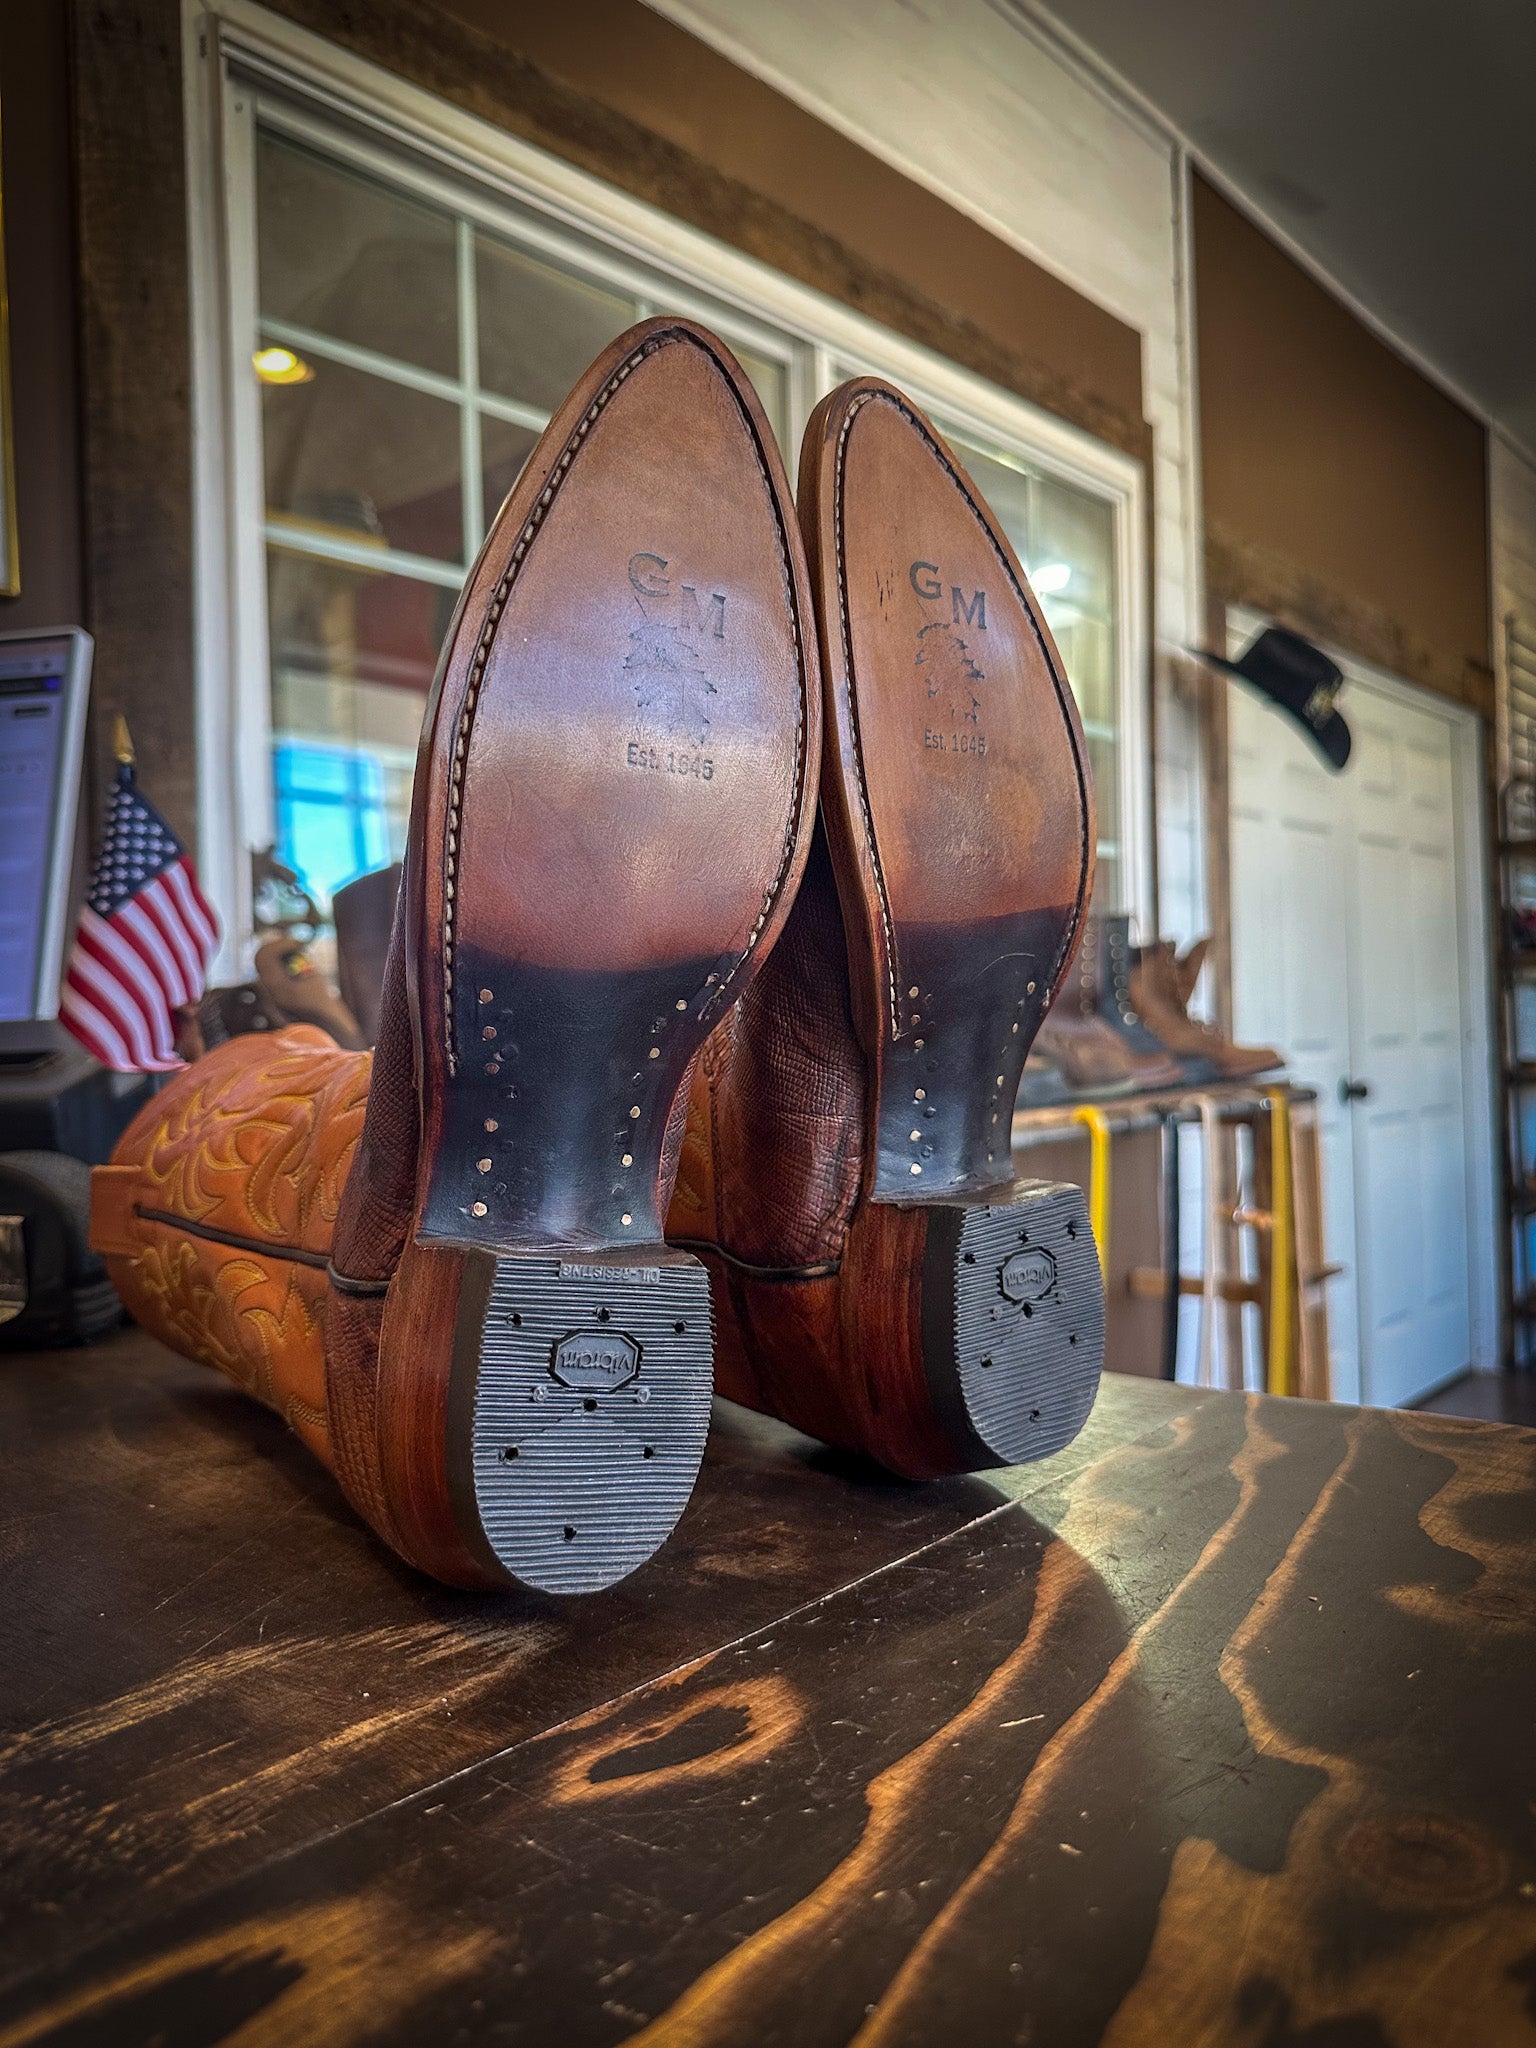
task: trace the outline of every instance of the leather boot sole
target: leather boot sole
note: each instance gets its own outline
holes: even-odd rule
[[[1085,741],[1059,656],[1001,528],[930,425],[893,387],[865,378],[836,391],[813,415],[802,452],[799,504],[819,602],[826,728],[822,799],[848,945],[853,1017],[872,1077],[866,1184],[842,1259],[843,1348],[885,1346],[894,1360],[870,1413],[875,1455],[912,1474],[1017,1462],[1061,1447],[1087,1417],[1102,1366],[1103,1287],[1078,1191],[1015,1192],[1010,1125],[1024,1059],[1081,939],[1094,868],[1095,817]],[[1038,1218],[1034,1246],[1022,1242],[1021,1208]],[[921,1298],[899,1285],[905,1267]]]
[[[800,547],[782,468],[756,395],[718,341],[671,319],[637,327],[601,356],[546,432],[487,541],[453,623],[423,732],[405,877],[411,1001],[423,1122],[414,1229],[385,1310],[379,1440],[385,1487],[408,1554],[444,1575],[568,1592],[597,1590],[633,1570],[666,1538],[688,1500],[707,1432],[713,1357],[707,1277],[696,1260],[665,1248],[662,1226],[687,1079],[696,1054],[770,949],[804,863],[820,725]]]

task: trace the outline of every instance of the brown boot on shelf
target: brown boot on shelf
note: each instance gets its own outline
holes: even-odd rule
[[[1175,1060],[1137,1012],[1130,990],[1130,972],[1134,952],[1129,939],[1130,917],[1111,915],[1095,920],[1098,927],[1098,959],[1099,1013],[1115,1033],[1131,1049],[1172,1063],[1184,1084],[1207,1083],[1217,1078],[1216,1067],[1207,1057],[1185,1057]],[[1198,955],[1188,989],[1191,994],[1209,942],[1204,940],[1191,954]]]
[[[1095,1398],[1102,1353],[1103,1303],[1096,1253],[1079,1189],[1013,1182],[1010,1127],[1022,1066],[1043,1014],[1070,968],[1093,878],[1094,821],[1086,748],[1058,656],[1003,533],[929,425],[895,390],[870,378],[841,388],[813,415],[802,451],[800,505],[816,585],[826,691],[823,822],[780,948],[700,1063],[668,1233],[709,1264],[719,1319],[721,1391],[914,1478],[1023,1461],[1059,1449],[1078,1432]]]
[[[1137,1070],[1148,1063],[1130,1050],[1101,1017],[1083,1014],[1076,1005],[1063,1000],[1042,1023],[1037,1042],[1038,1050],[1062,1072],[1073,1098],[1111,1098],[1131,1094],[1150,1087],[1170,1085],[1165,1078],[1168,1063],[1160,1061],[1150,1068],[1154,1079],[1144,1081]]]
[[[176,1079],[133,1123],[94,1191],[94,1238],[134,1316],[175,1348],[219,1366],[290,1418],[377,1532],[407,1561],[451,1584],[593,1591],[635,1569],[664,1541],[689,1497],[704,1443],[713,1377],[709,1283],[700,1263],[662,1243],[690,1077],[701,1048],[770,953],[795,892],[813,819],[820,704],[805,568],[786,477],[753,388],[719,342],[685,321],[656,319],[632,330],[602,354],[546,430],[470,572],[427,710],[374,1055],[341,1053],[304,1028],[234,1041]]]
[[[1076,1095],[1104,1097],[1178,1087],[1185,1077],[1181,1066],[1164,1051],[1146,1051],[1112,1026],[1103,1013],[1102,952],[1098,920],[1091,919],[1070,980],[1042,1025],[1037,1042],[1042,1052],[1059,1066]]]
[[[1239,1047],[1212,1025],[1189,1016],[1187,1010],[1211,941],[1200,940],[1181,960],[1170,941],[1142,948],[1130,972],[1129,985],[1134,1011],[1175,1057],[1208,1062],[1219,1081],[1237,1081],[1283,1067],[1284,1057],[1272,1049]]]

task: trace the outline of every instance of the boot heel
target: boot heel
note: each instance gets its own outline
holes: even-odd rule
[[[932,1210],[925,1244],[922,1322],[924,1369],[935,1409],[955,1445],[970,1445],[976,1469],[1029,1462],[1061,1450],[1078,1434],[1094,1404],[1104,1358],[1104,1295],[1098,1257],[1082,1190],[1069,1184],[1019,1183],[1010,1201]]]
[[[700,1464],[711,1409],[713,1337],[708,1277],[699,1260],[660,1246],[618,1255],[470,1257],[462,1294],[449,1403],[449,1480],[459,1526],[497,1574],[548,1593],[598,1592],[636,1569],[666,1540],[686,1505]]]
[[[900,1207],[869,1200],[859,1211],[844,1255],[841,1296],[842,1383],[857,1403],[844,1434],[893,1470],[916,1479],[1028,1462],[1058,1452],[1078,1433],[1094,1404],[1103,1362],[1104,1298],[1097,1253],[1081,1189],[1064,1183],[1016,1183],[1002,1201]]]

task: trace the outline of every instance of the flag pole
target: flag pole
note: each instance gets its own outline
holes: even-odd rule
[[[117,781],[121,784],[132,779],[135,760],[135,753],[126,718],[120,712],[115,716],[112,741],[114,757],[118,765]]]

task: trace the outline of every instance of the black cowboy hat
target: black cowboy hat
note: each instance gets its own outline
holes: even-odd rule
[[[1280,626],[1270,626],[1261,631],[1234,661],[1208,652],[1202,658],[1249,684],[1291,716],[1323,754],[1334,771],[1344,768],[1351,752],[1351,735],[1348,725],[1333,704],[1344,679],[1341,671],[1328,655],[1300,635]]]

